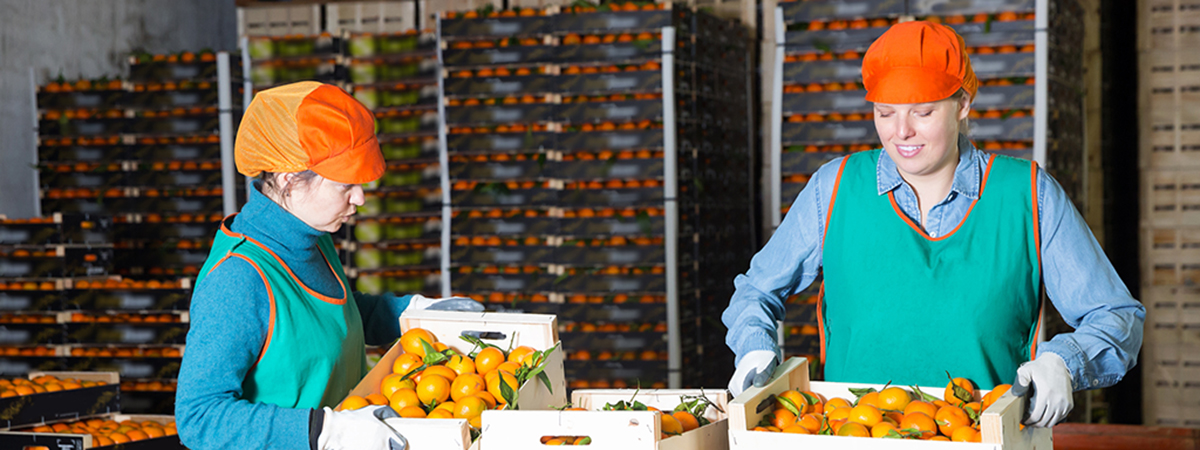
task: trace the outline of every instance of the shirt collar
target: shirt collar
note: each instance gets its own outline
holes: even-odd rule
[[[246,235],[257,240],[278,253],[287,260],[289,256],[295,257],[311,254],[311,250],[317,246],[318,241],[326,232],[312,228],[265,195],[260,190],[262,186],[261,181],[255,181],[252,188],[248,190],[248,200],[233,223],[232,231]]]
[[[958,138],[959,160],[955,170],[951,191],[967,197],[973,200],[978,200],[982,173],[980,152],[964,135],[959,134]],[[881,151],[877,165],[877,172],[878,194],[883,195],[892,191],[898,187],[904,182],[895,164],[886,151]]]

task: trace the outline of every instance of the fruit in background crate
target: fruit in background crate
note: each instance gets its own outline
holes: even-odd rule
[[[354,234],[357,241],[366,243],[377,242],[383,238],[384,234],[384,225],[378,222],[363,222],[355,224],[354,228]]]
[[[45,375],[31,379],[17,378],[7,379],[0,379],[0,398],[15,397],[19,396],[84,388],[108,385],[105,381],[80,380],[69,378],[60,379],[51,375]]]
[[[359,88],[354,91],[353,97],[369,109],[376,109],[379,105],[379,94],[375,89],[369,88]]]
[[[358,57],[371,56],[375,54],[377,45],[376,37],[369,33],[368,33],[354,35],[349,39],[348,48],[350,55],[354,57]]]
[[[120,422],[110,419],[97,418],[72,422],[62,422],[51,425],[42,425],[25,431],[37,433],[90,434],[93,440],[93,448],[110,446],[116,444],[123,444],[131,442],[177,435],[176,425],[174,420],[162,423],[151,420],[146,420],[139,423],[133,420],[125,420]]]
[[[384,255],[382,251],[374,248],[363,248],[354,253],[355,262],[355,266],[360,269],[377,269],[384,266]]]
[[[349,73],[351,82],[358,84],[374,84],[377,80],[377,67],[375,61],[353,61],[350,65]]]
[[[410,143],[400,144],[393,143],[381,145],[381,150],[386,160],[391,160],[410,159],[417,158],[420,154],[421,146],[419,142],[414,142]]]

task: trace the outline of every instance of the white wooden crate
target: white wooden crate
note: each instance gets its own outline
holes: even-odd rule
[[[791,358],[776,369],[774,380],[762,388],[751,387],[732,401],[729,407],[730,449],[793,448],[824,448],[882,450],[917,449],[962,450],[1052,450],[1051,429],[1028,427],[1020,431],[1019,426],[1025,407],[1024,398],[1005,395],[984,411],[980,419],[983,443],[939,442],[904,439],[885,439],[814,435],[800,435],[770,432],[750,431],[766,415],[773,411],[774,396],[792,388],[816,392],[830,398],[837,397],[852,398],[848,389],[872,387],[880,389],[881,385],[823,382],[810,382],[808,378],[808,361],[803,358]],[[923,392],[936,396],[944,391],[944,387],[920,387]]]
[[[663,440],[655,411],[597,411],[606,404],[631,399],[636,390],[577,390],[572,393],[573,404],[589,411],[485,411],[483,415],[483,436],[480,440],[481,448],[501,450],[539,447],[544,436],[586,436],[593,439],[588,448],[600,450],[726,450],[728,446],[728,425],[727,414],[710,407],[704,414],[711,424]],[[705,395],[721,410],[728,411],[728,393],[723,389],[702,390],[698,389],[664,390],[643,390],[637,393],[635,400],[667,412],[675,408],[681,401],[681,395]]]
[[[552,315],[420,311],[404,313],[400,319],[401,330],[406,331],[412,328],[423,328],[434,334],[439,341],[454,349],[465,353],[473,347],[457,337],[466,332],[480,332],[500,338],[490,343],[506,349],[511,339],[514,346],[525,345],[542,351],[558,343],[556,317]],[[438,449],[466,449],[471,445],[468,421],[461,419],[388,419],[387,423],[403,435],[413,450]],[[517,404],[520,409],[538,410],[566,404],[563,353],[560,349],[548,355],[545,372],[550,379],[553,392],[548,391],[543,383],[535,378],[528,381],[519,388]],[[349,394],[363,397],[378,392],[383,378],[391,374],[395,360],[404,350],[397,344],[387,351],[375,366]]]

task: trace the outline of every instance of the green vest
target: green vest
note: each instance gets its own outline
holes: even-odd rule
[[[824,292],[819,306],[826,381],[944,387],[949,381],[945,375],[969,378],[985,389],[1013,381],[1019,363],[1030,360],[1035,351],[1039,312],[1040,266],[1036,216],[1036,166],[1027,161],[1002,156],[990,158],[981,183],[979,197],[955,231],[933,240],[899,210],[892,193],[878,195],[877,164],[881,149],[846,157],[834,189],[823,248]]]
[[[232,216],[225,219],[215,239],[209,257],[197,277],[197,286],[211,270],[228,258],[235,257],[248,261],[259,271],[265,281],[271,305],[271,318],[266,340],[258,361],[248,372],[243,382],[243,399],[256,403],[266,403],[288,408],[317,408],[337,405],[367,372],[364,339],[361,318],[331,239],[327,233],[318,240],[318,247],[344,287],[344,299],[326,297],[307,287],[293,275],[290,268],[271,251],[255,240],[229,230]],[[230,298],[231,302],[249,300]]]

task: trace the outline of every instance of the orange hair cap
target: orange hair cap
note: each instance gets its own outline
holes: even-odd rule
[[[235,143],[235,161],[239,173],[252,178],[263,172],[284,173],[311,170],[331,181],[348,184],[363,184],[380,178],[386,168],[375,134],[374,118],[367,108],[337,87],[317,82],[304,81],[269,89],[256,94],[245,114],[239,127]]]
[[[914,21],[896,24],[889,29],[868,48],[862,64],[863,83],[867,91],[866,101],[893,104],[908,104],[934,102],[948,98],[960,89],[965,90],[970,99],[974,100],[978,87],[978,80],[972,68],[962,37],[949,27],[925,21]]]

